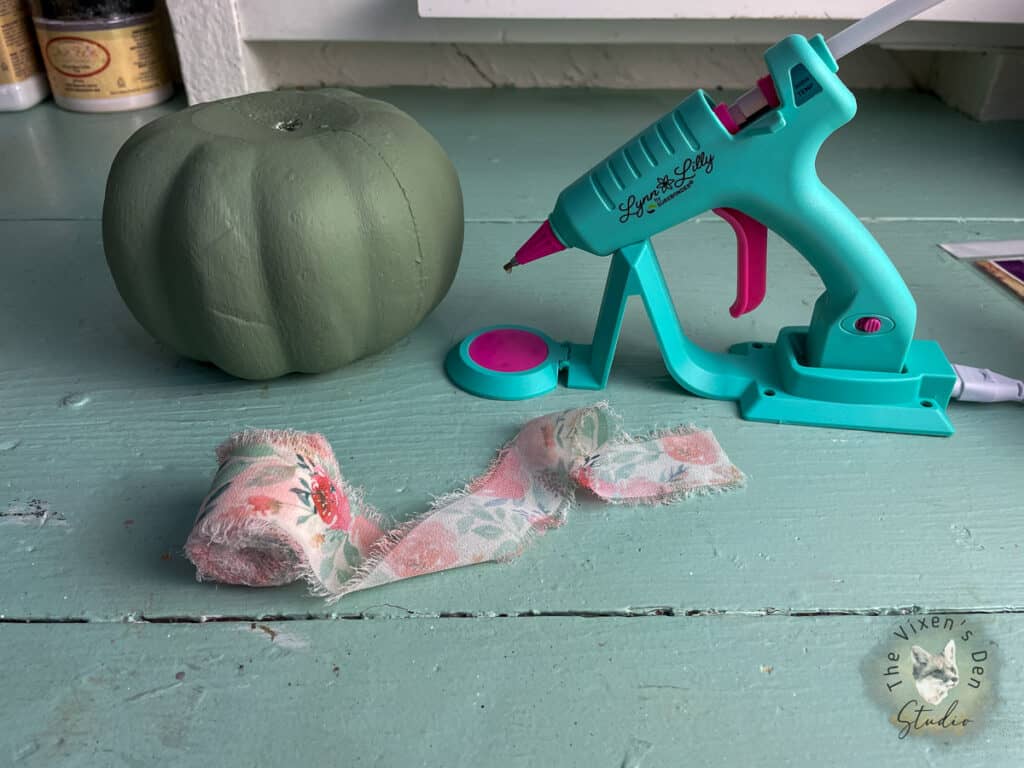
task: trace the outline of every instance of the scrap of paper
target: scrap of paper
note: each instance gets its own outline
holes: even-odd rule
[[[956,258],[971,261],[978,269],[994,279],[1024,301],[1024,240],[1008,240],[1006,241],[980,241],[940,244],[941,247]]]
[[[282,431],[248,431],[234,435],[217,450],[218,470],[185,547],[199,579],[252,586],[274,586],[305,578],[314,593],[334,600],[350,592],[457,567],[514,558],[547,529],[563,525],[579,486],[607,503],[656,504],[680,500],[695,494],[727,490],[743,484],[744,476],[730,461],[711,432],[687,426],[637,439],[622,433],[615,415],[603,404],[547,415],[528,422],[500,452],[488,471],[459,491],[438,499],[430,509],[397,529],[387,530],[381,515],[365,501],[363,492],[346,483],[330,445],[322,435]]]
[[[1016,295],[1019,299],[1024,300],[1024,257],[1016,259],[983,260],[974,262],[976,267],[997,281]]]
[[[1024,240],[1005,240],[1003,241],[973,241],[953,243],[943,243],[939,246],[948,253],[958,259],[967,260],[1010,258],[1024,258]]]

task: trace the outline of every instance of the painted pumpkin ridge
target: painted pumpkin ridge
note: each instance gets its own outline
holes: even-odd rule
[[[155,120],[132,136],[117,155],[108,179],[103,218],[104,247],[115,283],[130,310],[150,333],[182,355],[207,360],[242,378],[266,379],[293,371],[320,372],[380,351],[409,332],[443,299],[455,275],[463,238],[462,198],[454,168],[434,138],[399,109],[343,90],[260,93],[201,105]],[[290,131],[266,125],[278,116],[313,115],[330,130],[293,124]]]

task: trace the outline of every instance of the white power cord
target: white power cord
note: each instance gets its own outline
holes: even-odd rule
[[[955,399],[972,402],[998,402],[1015,401],[1024,402],[1024,381],[1014,379],[992,371],[959,364],[952,364],[957,376],[957,380],[951,395]]]

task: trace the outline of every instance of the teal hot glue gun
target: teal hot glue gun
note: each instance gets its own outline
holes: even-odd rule
[[[855,115],[856,99],[837,76],[836,59],[855,48],[857,32],[874,36],[936,2],[898,0],[830,39],[789,36],[764,54],[769,74],[733,105],[717,104],[703,91],[697,91],[563,190],[549,218],[517,253],[506,269],[570,247],[613,257],[592,344],[558,343],[539,331],[523,327],[489,327],[470,335],[449,354],[445,367],[455,383],[472,394],[499,399],[524,399],[552,390],[564,369],[568,387],[599,389],[606,384],[628,297],[641,295],[670,374],[686,390],[705,397],[737,400],[743,417],[751,420],[936,435],[953,434],[945,410],[958,378],[936,341],[913,340],[917,306],[898,272],[869,231],[816,176],[815,158],[826,138]],[[649,238],[709,209],[729,221],[738,240],[738,292],[730,312],[736,317],[757,307],[765,295],[767,227],[772,229],[798,250],[818,272],[826,289],[816,302],[808,327],[783,327],[774,343],[744,342],[721,354],[699,347],[684,334]]]

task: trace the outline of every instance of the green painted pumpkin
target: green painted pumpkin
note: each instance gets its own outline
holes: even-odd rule
[[[135,317],[155,337],[184,356],[213,363],[235,376],[264,380],[293,371],[320,373],[382,350],[412,330],[444,298],[457,269],[463,239],[463,210],[459,180],[446,154],[425,129],[394,106],[339,89],[258,93],[192,107],[156,120],[132,135],[116,156],[107,183],[103,214],[103,246],[117,288]]]

